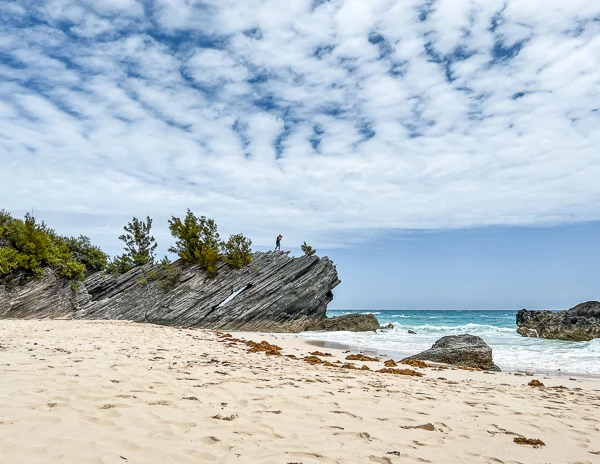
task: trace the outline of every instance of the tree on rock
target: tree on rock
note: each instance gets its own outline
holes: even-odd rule
[[[301,244],[301,249],[307,257],[308,256],[312,256],[316,254],[316,250],[314,249],[304,241],[302,245]]]
[[[150,233],[152,225],[152,219],[148,216],[145,222],[134,217],[131,222],[124,226],[125,233],[118,238],[125,243],[125,253],[114,258],[107,268],[108,272],[119,274],[127,272],[135,267],[142,266],[148,264],[153,264],[155,260],[155,252],[157,245],[155,238]]]
[[[235,235],[231,235],[227,242],[223,243],[222,247],[224,255],[224,261],[237,269],[240,269],[252,262],[252,253],[251,249],[252,241],[248,238],[241,234],[237,234]]]
[[[188,209],[184,222],[179,218],[173,217],[169,222],[169,228],[173,237],[177,240],[175,246],[170,247],[169,251],[175,253],[185,261],[199,264],[205,268],[210,276],[216,276],[218,269],[218,262],[220,258],[219,251],[221,247],[221,242],[216,223],[211,219],[206,218],[205,216],[197,217]]]

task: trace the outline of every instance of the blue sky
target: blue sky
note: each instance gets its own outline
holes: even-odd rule
[[[336,259],[345,282],[336,292],[336,304],[355,307],[407,305],[411,307],[532,305],[560,307],[587,298],[588,258],[575,261],[581,243],[589,243],[595,254],[594,221],[600,220],[600,4],[586,0],[491,0],[476,2],[469,0],[289,0],[284,6],[275,0],[219,1],[179,0],[3,0],[0,15],[0,192],[2,207],[19,214],[32,209],[63,233],[87,235],[112,253],[118,252],[120,227],[134,216],[155,218],[155,233],[164,251],[168,246],[167,217],[185,214],[186,207],[217,220],[223,234],[243,232],[265,250],[280,232],[286,245],[295,249],[304,239]],[[370,276],[370,257],[379,253],[388,261],[389,285],[383,290]],[[527,268],[535,261],[549,280],[514,270]],[[531,243],[548,243],[533,254],[515,252]],[[393,285],[401,279],[410,295],[399,296]],[[557,248],[563,262],[549,260]],[[478,238],[478,247],[470,247],[470,234]],[[536,298],[547,283],[547,299]],[[560,239],[548,241],[553,230]]]

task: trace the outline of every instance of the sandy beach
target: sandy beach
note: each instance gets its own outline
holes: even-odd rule
[[[319,349],[303,340],[244,334],[220,334],[214,331],[173,328],[127,322],[0,320],[0,463],[274,463],[488,463],[492,464],[600,463],[600,381],[574,380],[453,369],[419,368],[399,364],[396,369],[411,369],[422,377],[375,372],[383,368],[384,361],[348,361],[343,350],[326,349],[333,356],[317,356],[324,364],[313,365],[300,359]],[[232,339],[266,341],[281,347],[281,356],[267,356],[264,351],[248,352],[253,346]],[[544,447],[514,443],[522,438],[543,441]],[[528,386],[532,380],[541,381],[545,387]],[[350,362],[358,369],[339,367]]]

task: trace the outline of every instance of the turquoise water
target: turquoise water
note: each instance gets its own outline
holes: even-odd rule
[[[430,348],[435,341],[443,336],[468,333],[482,337],[493,350],[494,361],[504,371],[529,371],[600,376],[600,338],[587,342],[571,342],[520,337],[516,332],[515,310],[445,310],[397,311],[333,310],[328,312],[328,317],[354,313],[373,313],[383,326],[391,322],[395,326],[393,330],[382,330],[375,333],[327,332],[305,332],[300,337],[340,343],[355,349],[374,351],[395,356],[408,356]],[[415,331],[416,335],[407,334],[409,329]]]

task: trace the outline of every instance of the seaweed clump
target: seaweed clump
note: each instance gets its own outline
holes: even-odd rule
[[[519,437],[515,437],[514,439],[514,443],[522,445],[531,445],[535,448],[541,448],[542,446],[546,446],[544,442],[542,440],[538,439],[529,439],[521,436]]]
[[[537,379],[533,379],[527,384],[532,387],[536,387],[543,388],[544,386],[544,384],[538,380]]]
[[[310,355],[324,357],[332,357],[332,354],[330,353],[325,353],[318,351],[313,351],[315,352],[311,352]]]
[[[304,361],[312,365],[320,364],[324,364],[326,362],[315,356],[307,356],[303,358]]]
[[[433,367],[421,360],[411,359],[406,359],[401,361],[402,364],[408,365],[412,367],[423,368]]]
[[[398,375],[405,375],[417,377],[421,377],[424,375],[423,374],[414,370],[410,369],[401,369],[389,368],[385,368],[377,371],[377,372],[382,373]]]
[[[349,360],[357,361],[370,362],[377,362],[381,360],[379,358],[366,356],[362,354],[350,354],[344,359]]]
[[[264,352],[268,356],[281,356],[281,347],[271,344],[264,340],[259,343],[252,341],[246,341],[245,344],[251,347],[248,351],[249,353]]]
[[[385,367],[396,367],[397,365],[397,364],[394,360],[390,359],[385,361],[384,364]]]

